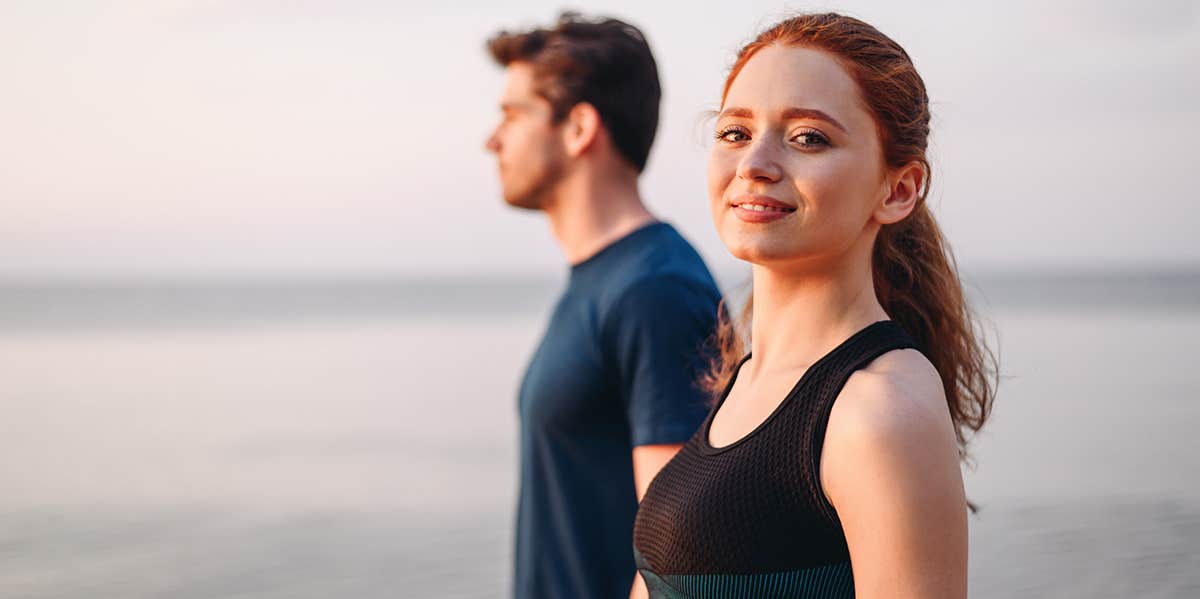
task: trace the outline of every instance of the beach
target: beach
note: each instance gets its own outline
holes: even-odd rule
[[[516,483],[516,385],[541,331],[559,281],[513,283],[403,282],[388,285],[196,286],[179,289],[28,286],[7,289],[0,310],[0,596],[25,598],[142,597],[506,597]],[[1200,423],[1200,377],[1192,363],[1200,326],[1200,295],[1195,277],[1139,281],[1118,277],[1071,280],[1011,277],[980,280],[974,293],[1000,350],[1002,377],[992,422],[972,444],[973,463],[963,469],[969,498],[981,508],[970,519],[971,597],[1200,597]]]

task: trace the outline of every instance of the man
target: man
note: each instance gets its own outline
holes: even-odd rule
[[[670,225],[656,221],[642,202],[637,185],[657,128],[660,88],[655,62],[645,39],[635,27],[613,19],[588,20],[568,12],[551,28],[499,33],[488,42],[489,53],[507,70],[500,106],[503,118],[485,145],[497,157],[503,197],[509,205],[544,212],[570,267],[569,283],[555,309],[545,335],[526,372],[518,395],[521,424],[521,479],[517,522],[514,589],[516,598],[609,599],[629,596],[635,577],[631,535],[638,501],[653,477],[695,431],[709,408],[709,399],[695,382],[706,366],[701,349],[715,329],[719,291],[698,254]]]

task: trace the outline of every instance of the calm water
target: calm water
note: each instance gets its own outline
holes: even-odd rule
[[[23,285],[0,288],[0,598],[163,597],[503,597],[507,588],[515,475],[515,387],[553,296],[554,284],[347,284],[336,286],[104,286]],[[1195,277],[1006,278],[979,280],[980,305],[996,327],[1005,375],[993,420],[974,446],[976,467],[966,470],[968,493],[982,509],[971,521],[972,597],[1200,597],[1200,374],[1193,364],[1200,332],[1200,285]]]

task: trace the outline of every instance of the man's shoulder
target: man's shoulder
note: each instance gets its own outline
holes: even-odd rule
[[[638,312],[652,312],[677,308],[684,308],[690,305],[711,305],[715,307],[720,301],[720,293],[711,276],[701,263],[698,268],[684,265],[666,264],[640,269],[636,276],[630,276],[606,288],[604,296],[598,300],[602,316],[611,313],[623,318]]]
[[[707,274],[707,269],[699,254],[688,240],[671,224],[659,221],[656,234],[646,240],[647,252],[657,257],[659,265],[676,262],[685,265],[697,268]]]
[[[650,272],[612,291],[612,297],[601,304],[598,316],[603,338],[612,339],[644,329],[663,331],[703,326],[706,335],[715,324],[721,300],[719,292],[705,271],[702,276],[688,271],[664,270]]]
[[[662,222],[657,234],[645,240],[639,248],[614,268],[604,287],[609,300],[614,304],[630,295],[684,292],[699,289],[716,293],[716,285],[705,263],[693,246],[669,224]]]

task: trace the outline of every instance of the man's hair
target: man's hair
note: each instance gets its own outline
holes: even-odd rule
[[[576,13],[564,12],[552,28],[539,28],[521,32],[502,31],[487,41],[487,49],[502,67],[518,61],[531,64],[534,71],[536,92],[551,104],[554,122],[560,122],[577,103],[586,102],[595,107],[618,152],[640,172],[644,170],[657,128],[661,91],[655,60],[643,35],[636,27],[616,19],[608,18],[587,19]]]

